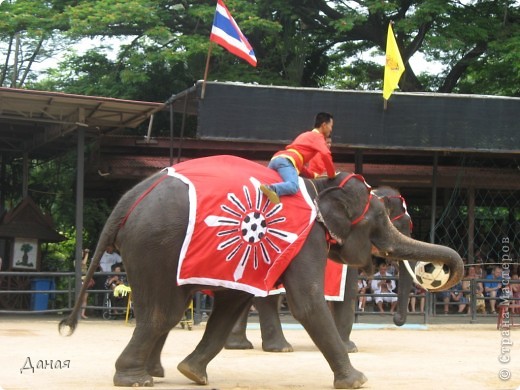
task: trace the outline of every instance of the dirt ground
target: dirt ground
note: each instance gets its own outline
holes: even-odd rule
[[[520,328],[512,329],[509,336],[500,333],[493,324],[407,326],[403,329],[387,325],[369,325],[357,324],[352,336],[361,352],[351,355],[352,364],[368,377],[363,389],[520,389]],[[115,361],[130,338],[135,325],[119,320],[90,319],[81,321],[73,337],[63,337],[58,334],[57,327],[60,317],[32,316],[28,317],[1,317],[0,322],[0,389],[113,389],[112,382]],[[177,371],[176,366],[196,346],[202,335],[205,324],[194,326],[192,331],[178,327],[171,332],[163,352],[162,361],[166,371],[166,378],[155,378],[155,389],[333,389],[333,375],[326,361],[313,344],[306,332],[297,324],[286,324],[284,333],[295,349],[293,353],[276,354],[262,352],[259,325],[252,323],[247,335],[256,347],[252,350],[240,351],[223,350],[210,364],[208,370],[210,385],[198,387]],[[44,361],[70,361],[69,368],[38,368],[39,360]],[[508,380],[500,380],[499,373],[504,376],[512,375]]]

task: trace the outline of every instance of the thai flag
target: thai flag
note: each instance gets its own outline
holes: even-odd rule
[[[252,66],[256,66],[257,62],[254,52],[251,46],[244,35],[242,33],[222,0],[218,0],[212,28],[210,36],[210,40],[218,44],[226,49],[233,54],[249,62]]]

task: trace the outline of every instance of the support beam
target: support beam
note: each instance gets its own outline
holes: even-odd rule
[[[358,148],[355,152],[355,173],[358,174],[362,175],[363,173],[363,152],[360,150]]]
[[[432,172],[432,199],[431,210],[430,233],[430,242],[435,244],[436,218],[437,195],[437,191],[438,159],[438,153],[435,151],[434,156]]]
[[[23,156],[23,160],[22,165],[23,163],[22,174],[22,199],[26,198],[28,195],[28,191],[29,171],[29,160],[28,153],[24,151]]]
[[[76,230],[75,261],[75,298],[78,302],[81,288],[81,265],[83,245],[83,212],[84,204],[83,206],[84,198],[84,171],[85,129],[82,127],[78,127],[77,132],[77,163],[76,186],[76,214],[75,218]]]
[[[467,198],[468,206],[468,263],[473,265],[474,261],[474,247],[475,225],[475,190],[472,186],[468,190],[468,200]]]

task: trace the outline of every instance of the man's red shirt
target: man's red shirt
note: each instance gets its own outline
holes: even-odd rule
[[[274,154],[273,158],[278,157],[283,157],[287,158],[292,162],[299,173],[303,176],[311,178],[315,177],[314,172],[312,172],[304,165],[307,163],[317,155],[321,156],[327,176],[330,178],[335,178],[335,171],[330,150],[327,145],[323,134],[316,130],[301,133],[291,144],[287,145],[285,149]]]

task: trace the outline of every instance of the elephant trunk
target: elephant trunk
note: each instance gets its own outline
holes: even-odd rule
[[[393,321],[396,326],[400,326],[405,325],[407,318],[409,295],[412,289],[413,285],[413,280],[411,276],[405,266],[404,262],[399,262],[399,278],[398,301],[398,309],[395,313],[393,317]]]
[[[402,234],[389,223],[386,227],[385,234],[378,234],[376,239],[372,240],[379,252],[379,256],[400,261],[407,259],[417,261],[438,261],[447,265],[450,270],[450,274],[448,282],[440,288],[429,290],[432,292],[446,290],[459,283],[463,276],[464,272],[462,260],[458,253],[449,247],[418,241],[408,237]]]

